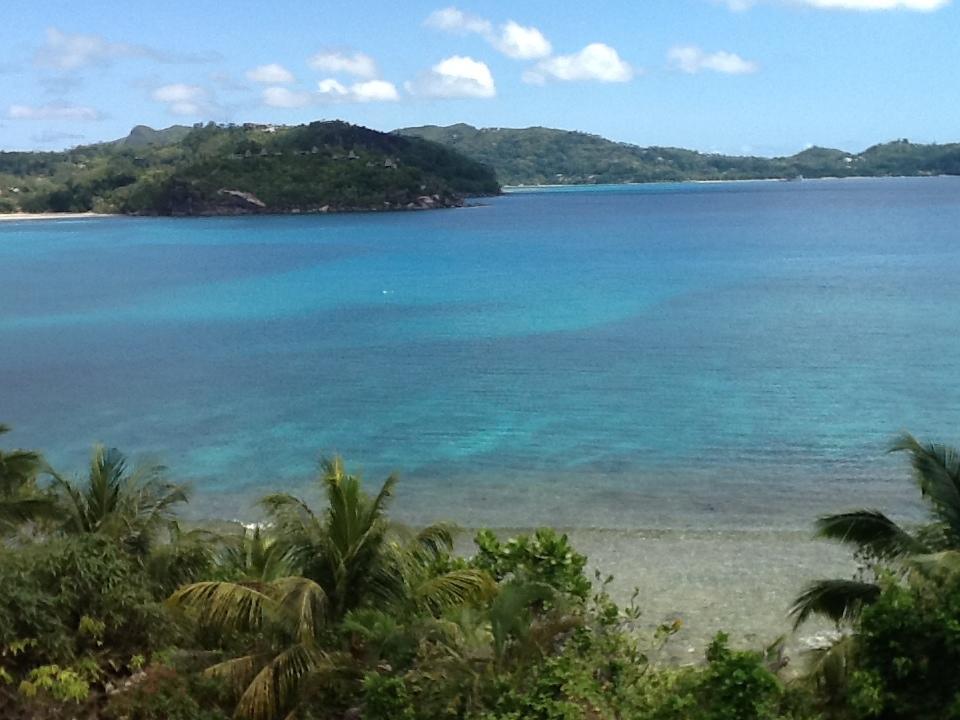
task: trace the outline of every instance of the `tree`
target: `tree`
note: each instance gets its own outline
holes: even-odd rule
[[[296,568],[323,588],[329,600],[327,612],[331,620],[340,620],[351,609],[373,604],[412,611],[438,612],[488,588],[491,582],[487,574],[479,569],[441,567],[443,557],[453,549],[452,529],[442,524],[432,525],[403,540],[401,531],[387,520],[386,510],[398,479],[389,476],[375,496],[371,497],[363,492],[360,478],[347,473],[340,458],[323,461],[319,481],[327,496],[328,506],[324,513],[317,514],[303,500],[287,494],[269,495],[262,502],[272,522],[278,542]]]
[[[174,507],[187,501],[186,487],[165,481],[165,467],[157,464],[141,464],[129,471],[126,457],[117,449],[96,445],[93,451],[86,481],[82,486],[54,473],[54,485],[64,517],[62,529],[65,534],[102,534],[120,541],[127,550],[144,558],[153,547],[162,531],[176,532]]]
[[[37,480],[40,475],[50,472],[41,455],[35,451],[14,450],[0,452],[0,536],[8,534],[24,523],[52,517],[56,514],[56,505],[53,497],[40,491],[37,485]],[[0,435],[10,432],[8,426],[0,424]]]
[[[328,506],[325,512],[315,513],[303,500],[287,494],[271,495],[262,500],[272,521],[274,538],[267,547],[257,532],[235,565],[247,575],[236,581],[202,582],[185,586],[171,596],[168,604],[192,614],[202,627],[251,634],[251,652],[209,668],[207,673],[229,679],[240,693],[236,716],[256,720],[269,720],[296,706],[305,682],[342,668],[338,653],[328,651],[334,644],[332,631],[352,609],[369,608],[391,611],[398,620],[424,615],[438,615],[445,609],[461,605],[492,590],[492,579],[482,570],[449,566],[444,561],[452,548],[452,535],[446,525],[428,527],[405,542],[393,537],[397,533],[386,517],[386,507],[397,479],[389,477],[375,497],[364,494],[360,479],[347,473],[340,458],[323,462],[319,481],[326,491]],[[284,559],[277,567],[289,567],[301,574],[269,579],[271,563]],[[268,550],[277,559],[268,563],[265,556]]]
[[[960,454],[956,449],[940,444],[923,444],[909,434],[904,434],[893,443],[890,452],[905,452],[909,454],[915,480],[928,510],[929,522],[916,530],[904,528],[880,511],[866,509],[821,517],[816,524],[818,536],[852,546],[861,560],[864,571],[858,579],[829,579],[812,582],[795,601],[791,611],[797,627],[814,614],[824,615],[839,624],[856,620],[863,609],[877,600],[882,590],[876,579],[876,569],[889,564],[904,570],[921,570],[926,562],[947,563],[956,561],[960,550]]]

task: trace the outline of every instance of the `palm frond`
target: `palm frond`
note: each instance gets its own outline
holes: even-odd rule
[[[0,528],[7,527],[14,527],[22,524],[39,520],[55,518],[59,516],[57,505],[53,498],[43,496],[25,497],[0,497]]]
[[[307,675],[317,670],[326,656],[315,649],[303,644],[297,644],[283,651],[265,665],[249,684],[240,699],[235,712],[236,717],[248,720],[273,720],[285,710],[295,703],[300,684]]]
[[[909,452],[917,483],[925,499],[929,501],[936,516],[950,527],[955,538],[960,542],[960,453],[957,449],[940,444],[931,443],[923,444],[906,432],[891,445],[890,452]]]
[[[413,597],[417,606],[435,616],[439,616],[448,609],[493,596],[497,585],[485,571],[474,569],[464,569],[451,571],[428,578],[413,589]]]
[[[454,536],[456,529],[452,524],[438,523],[424,528],[417,533],[415,541],[419,548],[434,557],[439,557],[452,552],[454,545]]]
[[[878,558],[887,559],[928,551],[923,543],[881,512],[874,510],[859,510],[851,512],[824,516],[816,520],[816,533],[818,537],[853,545],[859,549],[864,550]]]
[[[876,600],[880,593],[880,587],[876,584],[853,580],[832,579],[816,581],[810,584],[806,588],[794,602],[789,613],[794,619],[794,629],[798,628],[812,615],[823,615],[838,624],[850,621],[857,617],[863,608]]]
[[[225,630],[252,630],[262,627],[265,615],[279,610],[276,600],[259,588],[244,584],[225,582],[199,582],[185,586],[174,593],[167,601],[168,606],[187,610],[193,612],[203,624]]]
[[[305,644],[315,643],[324,620],[327,601],[326,593],[320,585],[311,580],[301,577],[288,577],[274,582],[272,586],[279,595],[279,604],[293,618],[296,628],[295,635],[298,642]]]
[[[243,656],[218,663],[206,669],[203,673],[210,677],[223,678],[238,696],[247,688],[252,680],[273,657],[271,653],[261,653]]]

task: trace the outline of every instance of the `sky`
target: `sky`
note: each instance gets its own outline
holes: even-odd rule
[[[381,130],[416,125],[464,122],[483,127],[543,126],[579,130],[638,145],[665,145],[736,154],[785,155],[815,144],[855,151],[898,137],[917,142],[960,142],[960,52],[960,0],[594,0],[590,2],[467,0],[452,5],[429,0],[333,2],[329,0],[166,0],[158,3],[139,0],[6,0],[0,34],[0,149],[55,149],[122,137],[137,123],[158,127],[209,121],[291,124],[337,118]]]

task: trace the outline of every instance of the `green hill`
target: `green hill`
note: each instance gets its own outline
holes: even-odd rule
[[[175,126],[159,132],[140,125],[121,141],[80,147],[58,153],[0,152],[0,212],[96,211],[156,215],[181,215],[385,210],[445,207],[461,205],[465,196],[498,193],[499,188],[492,169],[441,145],[419,138],[398,136],[336,121],[289,127],[246,124],[242,126],[209,124],[190,128]]]
[[[396,131],[399,135],[418,137],[441,143],[495,169],[501,183],[513,185],[643,182],[699,180],[727,180],[777,178],[960,174],[960,144],[938,145],[921,145],[902,140],[874,146],[858,154],[833,149],[813,147],[789,157],[729,156],[668,147],[643,147],[610,141],[597,135],[539,127],[521,129],[499,128],[479,129],[463,123],[446,127],[430,126],[407,128]]]

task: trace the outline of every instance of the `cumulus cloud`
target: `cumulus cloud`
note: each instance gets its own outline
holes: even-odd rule
[[[205,89],[199,86],[179,83],[160,86],[150,94],[153,99],[166,105],[168,112],[175,115],[188,116],[201,115],[210,109],[211,105],[209,95]]]
[[[265,105],[276,108],[297,108],[307,106],[311,101],[311,95],[307,92],[303,92],[293,91],[288,88],[279,86],[265,88],[263,91],[262,100]]]
[[[493,41],[494,46],[506,55],[515,59],[535,59],[548,56],[553,51],[550,43],[538,29],[534,27],[523,26],[511,20],[506,23],[501,27],[499,36]]]
[[[626,82],[634,78],[634,70],[626,61],[622,60],[615,49],[603,43],[591,43],[577,53],[551,57],[541,61],[534,68],[523,75],[524,81],[533,84],[543,84],[549,79],[564,81]]]
[[[489,20],[466,13],[455,7],[448,7],[431,13],[425,21],[426,26],[442,31],[465,35],[470,34],[477,34],[499,51],[511,58],[525,60],[547,57],[552,51],[552,46],[539,29],[531,26],[524,26],[510,19],[497,27]]]
[[[370,80],[360,82],[347,86],[332,78],[328,78],[318,83],[318,92],[322,100],[330,102],[355,102],[359,103],[380,102],[389,102],[399,100],[398,90],[394,84],[383,80]]]
[[[295,78],[291,72],[281,65],[276,63],[272,63],[253,68],[246,73],[247,78],[253,82],[272,85],[280,85],[293,83]]]
[[[668,51],[668,61],[672,67],[688,74],[694,74],[704,71],[710,71],[727,74],[748,74],[756,72],[759,68],[756,63],[746,60],[736,54],[724,51],[708,53],[696,46],[676,46]]]
[[[901,10],[921,12],[932,12],[940,9],[950,4],[951,0],[778,0],[822,9],[831,9],[861,11],[882,11]],[[765,0],[720,0],[731,9],[735,11],[744,11]]]
[[[59,120],[82,121],[94,121],[101,118],[101,114],[95,109],[90,107],[59,103],[38,106],[22,105],[11,105],[8,109],[7,116],[12,119],[33,120]]]
[[[308,60],[309,66],[314,69],[335,75],[344,74],[367,79],[375,78],[378,73],[375,61],[369,56],[360,52],[347,53],[341,52],[328,51],[317,53]]]
[[[412,94],[425,97],[448,98],[468,97],[479,98],[493,98],[496,94],[495,82],[488,66],[484,63],[465,56],[453,56],[443,60],[424,73],[415,81],[406,83],[406,90]]]
[[[86,66],[108,65],[119,59],[140,58],[166,63],[182,63],[208,62],[219,58],[217,54],[173,54],[142,45],[110,41],[100,35],[64,32],[55,27],[47,28],[44,44],[37,50],[33,60],[37,66],[65,72],[77,70]]]

